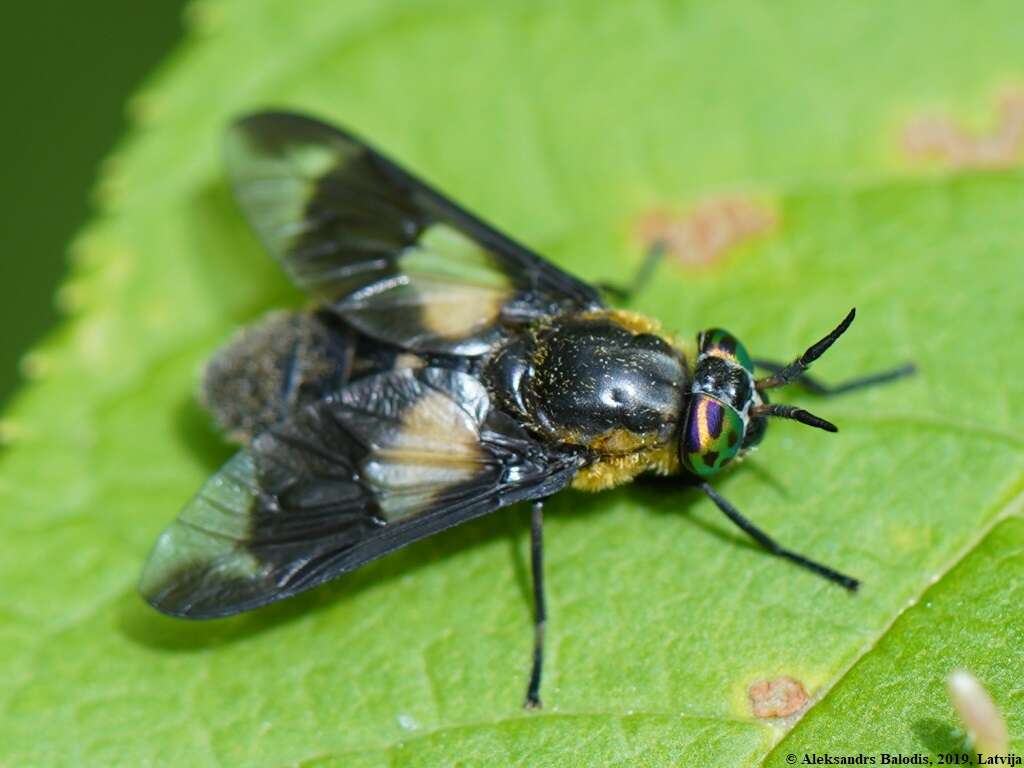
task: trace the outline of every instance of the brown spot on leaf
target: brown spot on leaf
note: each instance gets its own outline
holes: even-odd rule
[[[712,199],[699,203],[685,214],[664,210],[653,211],[640,218],[636,228],[639,238],[646,244],[662,243],[671,255],[683,264],[691,266],[704,266],[713,264],[738,245],[755,237],[771,231],[777,223],[776,213],[765,204],[738,197]]]
[[[799,711],[808,701],[808,696],[802,684],[797,680],[788,676],[782,676],[771,680],[763,680],[753,683],[748,690],[753,714],[759,718],[787,717]]]
[[[1024,156],[1024,90],[1017,89],[1005,92],[995,103],[995,117],[988,131],[983,133],[969,131],[947,116],[939,114],[923,114],[910,120],[903,131],[902,142],[904,153],[912,159],[937,162],[952,169],[1001,169],[1020,163]]]

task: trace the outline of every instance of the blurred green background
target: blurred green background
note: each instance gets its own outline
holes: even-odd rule
[[[65,269],[67,242],[88,216],[98,166],[126,126],[125,102],[144,78],[181,37],[184,0],[94,0],[88,3],[50,2],[7,5],[4,10],[5,40],[0,49],[0,81],[6,104],[6,119],[0,121],[0,140],[5,148],[4,172],[0,177],[0,223],[4,252],[0,265],[0,282],[5,294],[0,306],[0,402],[6,402],[18,382],[18,360],[58,318],[53,295]]]

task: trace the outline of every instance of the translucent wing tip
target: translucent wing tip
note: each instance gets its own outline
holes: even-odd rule
[[[139,593],[151,606],[163,613],[174,616],[183,617],[191,617],[190,603],[182,587],[183,583],[182,575],[191,567],[181,559],[181,552],[185,549],[181,540],[181,527],[175,523],[166,529],[159,537],[145,564],[138,586]]]
[[[264,591],[264,572],[260,563],[246,548],[255,484],[254,468],[250,455],[241,451],[205,483],[200,491],[158,538],[144,566],[138,588],[144,599],[157,610],[169,615],[190,618],[212,618],[244,611],[254,589]]]

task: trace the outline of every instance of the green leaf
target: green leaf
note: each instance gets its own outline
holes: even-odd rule
[[[771,765],[788,750],[941,751],[931,719],[955,728],[940,688],[947,670],[965,664],[990,684],[1021,749],[1024,705],[1007,667],[1019,641],[1020,500],[1024,484],[1024,378],[1021,374],[1024,174],[914,174],[899,154],[899,125],[922,106],[970,114],[1018,68],[1024,37],[1015,3],[754,3],[522,3],[487,6],[460,0],[405,3],[235,0],[195,5],[193,37],[137,102],[138,125],[109,164],[100,213],[74,246],[74,269],[61,297],[72,316],[31,358],[35,379],[9,408],[1,432],[10,443],[0,460],[0,680],[0,764],[497,765]],[[521,711],[531,638],[525,513],[511,509],[410,547],[311,594],[231,620],[196,625],[157,616],[135,595],[134,582],[155,535],[228,454],[192,398],[198,366],[234,329],[272,307],[301,301],[247,231],[227,192],[217,149],[227,120],[267,104],[302,109],[348,125],[513,234],[589,280],[622,279],[640,263],[643,249],[629,234],[644,214],[739,190],[772,202],[777,229],[699,271],[669,262],[635,306],[688,339],[701,327],[726,325],[758,356],[788,358],[827,331],[855,304],[859,320],[815,370],[832,381],[913,359],[922,371],[913,380],[823,403],[795,392],[790,396],[840,425],[837,437],[787,423],[774,424],[762,448],[716,487],[787,545],[864,579],[856,597],[757,550],[696,493],[638,486],[590,496],[567,491],[551,504],[546,536],[550,623],[544,711]],[[748,693],[751,683],[792,676],[813,698],[801,723],[754,718]]]
[[[771,754],[765,765],[788,765],[786,754],[802,756],[828,746],[834,753],[853,755],[868,748],[903,755],[924,754],[938,763],[940,755],[962,752],[965,733],[945,692],[945,681],[952,668],[967,668],[981,678],[996,701],[1003,702],[1010,730],[1019,746],[1024,729],[1024,710],[1021,706],[1020,678],[1017,666],[1011,662],[1023,638],[1019,613],[1024,597],[1024,522],[1018,514],[999,523],[949,572],[925,593],[921,601],[902,615],[880,640]]]

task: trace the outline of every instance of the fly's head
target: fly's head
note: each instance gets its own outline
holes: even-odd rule
[[[728,331],[716,327],[698,334],[698,354],[685,412],[683,429],[680,434],[679,455],[682,467],[702,479],[718,473],[733,460],[758,444],[763,438],[769,416],[792,419],[811,426],[833,432],[838,431],[834,425],[800,408],[769,403],[767,391],[799,379],[814,360],[821,356],[850,325],[855,313],[851,310],[841,324],[787,366],[768,365],[774,371],[767,377],[755,378],[753,361],[743,344]]]
[[[703,331],[698,336],[698,353],[687,406],[684,426],[680,438],[680,459],[686,469],[699,477],[707,477],[718,472],[742,452],[757,444],[763,436],[765,418],[754,414],[753,409],[766,401],[756,388],[752,361],[746,349],[736,337],[722,329],[715,328]]]

